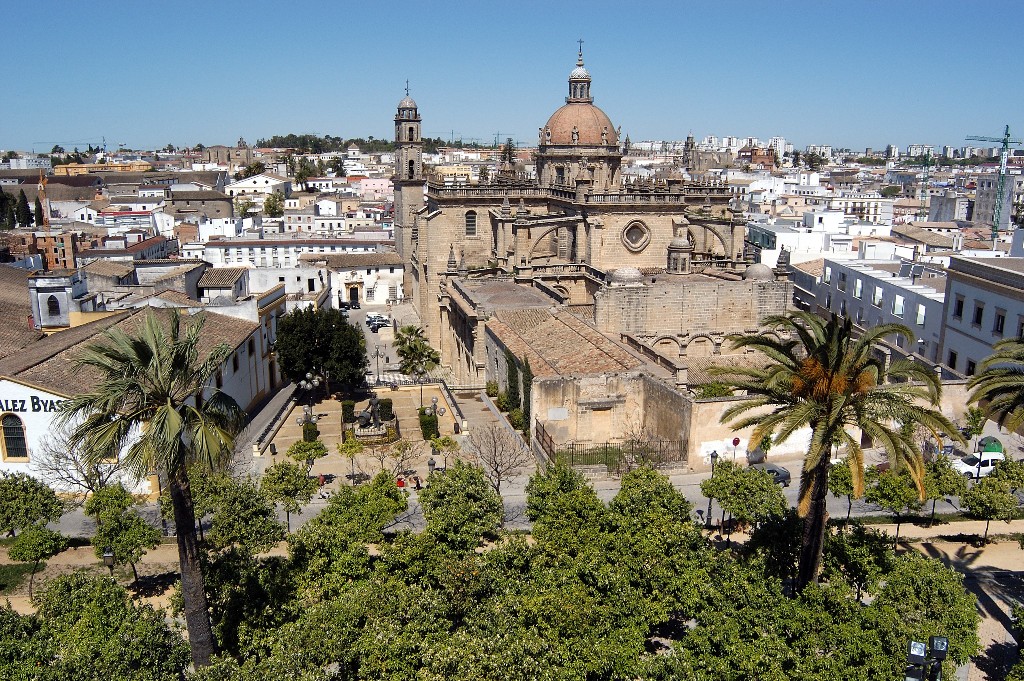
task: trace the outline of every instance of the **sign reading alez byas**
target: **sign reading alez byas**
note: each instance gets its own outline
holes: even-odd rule
[[[57,412],[64,400],[41,397],[33,395],[28,399],[0,399],[0,413],[7,412],[23,413],[32,412]]]

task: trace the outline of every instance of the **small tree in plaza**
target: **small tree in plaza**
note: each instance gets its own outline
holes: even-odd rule
[[[299,465],[286,461],[281,461],[269,467],[265,472],[260,482],[261,489],[271,502],[282,504],[286,514],[286,529],[290,534],[290,514],[295,513],[301,513],[302,505],[309,502],[317,488],[317,482],[306,473]]]
[[[986,545],[990,522],[994,519],[1002,520],[1008,523],[1012,520],[1018,507],[1018,500],[1011,490],[1008,482],[990,475],[973,485],[961,498],[962,505],[973,515],[986,521],[984,535],[982,541]]]
[[[67,539],[59,533],[49,529],[43,525],[29,525],[15,539],[9,547],[8,554],[11,560],[22,562],[32,562],[33,566],[29,583],[29,596],[32,596],[34,576],[41,561],[59,553],[67,547]]]
[[[496,492],[500,495],[502,483],[508,481],[521,469],[534,460],[532,453],[526,448],[518,437],[502,424],[492,423],[484,427],[473,430],[469,436],[469,447],[476,456],[488,480]]]
[[[62,515],[64,508],[54,491],[38,480],[24,473],[13,473],[1,472],[0,477],[0,531],[5,532],[11,537],[24,528],[38,524],[44,524],[56,520]]]
[[[873,468],[867,471],[868,486],[865,493],[866,500],[879,506],[893,514],[896,524],[896,532],[894,541],[898,542],[900,528],[904,513],[920,508],[921,502],[914,481],[908,473],[902,472],[898,473],[891,469],[879,473]]]
[[[327,448],[322,441],[316,440],[312,442],[301,440],[291,445],[287,451],[287,456],[307,466],[307,473],[312,467],[314,461],[327,455],[328,451]]]
[[[939,456],[926,465],[925,487],[926,499],[932,502],[930,526],[934,524],[936,505],[937,501],[949,497],[962,497],[966,490],[966,480],[963,475],[953,468],[952,464],[946,456]]]
[[[350,460],[350,476],[352,484],[356,484],[355,458],[364,451],[363,443],[356,439],[354,433],[350,430],[343,430],[343,440],[337,444],[337,448],[338,454]]]
[[[829,491],[835,496],[840,497],[846,497],[848,501],[848,510],[845,524],[849,525],[852,508],[852,501],[854,497],[854,490],[853,475],[851,469],[845,462],[831,467],[829,471],[828,484]]]

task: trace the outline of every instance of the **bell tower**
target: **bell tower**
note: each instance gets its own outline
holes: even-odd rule
[[[416,102],[408,95],[408,83],[406,89],[406,97],[399,102],[395,120],[395,140],[397,148],[396,169],[396,180],[407,181],[422,181],[422,158],[421,121]]]
[[[395,119],[395,173],[393,179],[395,194],[395,240],[398,253],[403,259],[405,274],[404,288],[407,296],[412,293],[411,271],[413,267],[411,259],[414,250],[415,212],[423,206],[423,191],[421,121],[416,102],[410,97],[407,80],[405,90],[406,96],[399,102]]]

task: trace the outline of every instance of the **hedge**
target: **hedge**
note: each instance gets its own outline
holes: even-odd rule
[[[382,398],[378,400],[378,411],[381,421],[389,421],[394,418],[393,405],[393,400],[390,398]]]
[[[435,437],[439,437],[438,420],[436,414],[426,414],[426,408],[419,408],[419,423],[422,435],[424,440],[428,441]]]

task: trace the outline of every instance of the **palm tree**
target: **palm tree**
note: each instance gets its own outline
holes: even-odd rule
[[[811,432],[801,477],[798,511],[804,521],[797,585],[798,591],[818,577],[827,518],[826,501],[832,447],[846,447],[855,496],[864,494],[864,453],[851,431],[857,428],[885,449],[894,468],[906,468],[924,499],[924,465],[918,442],[901,431],[901,423],[918,422],[938,437],[941,432],[960,437],[952,423],[937,410],[941,389],[939,378],[931,369],[907,360],[897,360],[888,365],[873,352],[882,338],[895,334],[913,339],[912,330],[897,324],[884,324],[868,330],[855,339],[851,320],[833,315],[828,321],[804,311],[766,318],[763,323],[789,339],[780,340],[771,332],[729,336],[735,347],[760,351],[768,361],[757,368],[723,367],[712,370],[728,385],[750,397],[724,411],[721,421],[737,428],[755,427],[750,440],[757,442],[770,435],[774,443],[782,443],[799,430],[809,428]]]
[[[1014,432],[1024,424],[1024,337],[1003,339],[993,346],[994,353],[981,362],[979,373],[970,379],[968,386],[972,391],[969,398],[970,403],[987,402],[986,410],[988,414],[995,417],[998,424]]]
[[[422,378],[440,362],[440,354],[430,346],[426,339],[422,328],[414,325],[406,325],[399,328],[395,335],[394,345],[396,352],[401,359],[400,371],[405,374],[415,376],[420,384],[420,407],[423,405]]]
[[[231,452],[234,436],[243,424],[244,414],[232,397],[208,387],[211,378],[233,350],[226,344],[215,346],[204,360],[199,358],[197,346],[204,318],[198,317],[182,328],[179,312],[174,311],[166,328],[151,310],[134,336],[114,327],[98,342],[90,344],[76,361],[80,367],[98,373],[94,389],[70,399],[63,407],[63,420],[74,427],[69,438],[71,446],[82,445],[86,452],[121,452],[126,466],[141,478],[155,471],[167,479],[176,528],[185,616],[193,663],[197,666],[208,665],[215,646],[210,623],[203,576],[200,570],[194,512],[187,468],[195,463],[212,468],[224,465]]]

